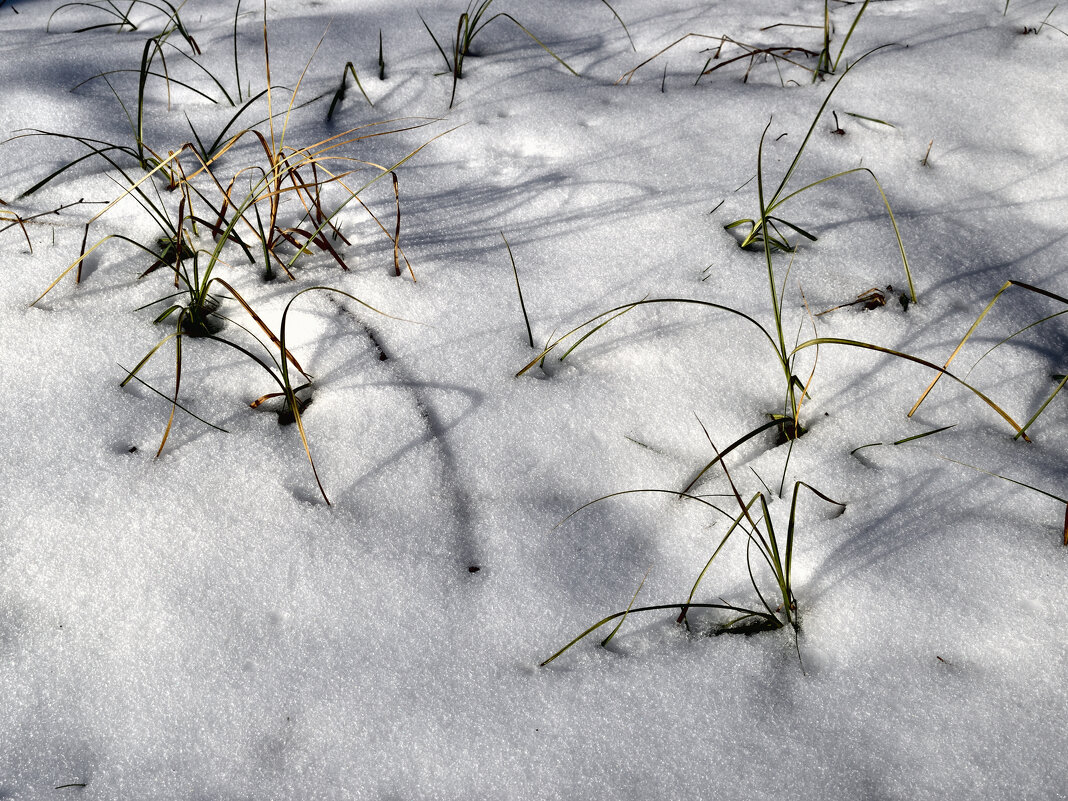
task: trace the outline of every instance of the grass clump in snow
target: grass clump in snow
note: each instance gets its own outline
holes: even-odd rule
[[[791,442],[805,433],[806,429],[801,419],[802,406],[815,373],[815,359],[806,382],[797,376],[798,355],[809,348],[816,348],[816,361],[820,345],[846,346],[886,354],[927,367],[963,385],[1005,419],[1021,437],[1028,438],[1023,429],[999,406],[982,392],[938,365],[904,352],[871,343],[843,338],[814,336],[791,347],[786,335],[783,307],[785,276],[780,284],[776,274],[775,259],[776,251],[793,251],[773,226],[778,221],[791,228],[800,229],[772,215],[774,208],[806,189],[839,176],[829,177],[786,195],[785,189],[832,94],[859,59],[840,76],[820,107],[789,169],[770,200],[765,196],[762,154],[767,127],[762,135],[758,149],[757,186],[759,213],[757,220],[738,221],[728,228],[747,222],[752,226],[747,241],[762,245],[767,272],[771,319],[770,326],[733,307],[704,300],[681,298],[644,299],[610,309],[583,323],[547,345],[545,349],[518,372],[518,377],[541,363],[549,352],[574,335],[581,334],[559,358],[564,359],[576,348],[611,322],[636,308],[654,304],[680,304],[725,312],[743,319],[755,327],[772,348],[774,359],[783,376],[783,400],[780,410],[768,413],[769,420],[745,434],[726,449],[727,453],[765,430],[775,428],[783,439]],[[894,227],[913,299],[915,294],[901,238],[894,221]],[[718,456],[701,469],[683,491],[690,492],[703,475],[722,458]],[[784,469],[780,495],[786,484],[786,467]]]
[[[837,56],[832,57],[832,41],[834,28],[830,12],[830,0],[825,0],[822,25],[805,25],[789,23],[779,23],[763,27],[761,32],[780,27],[788,27],[818,29],[822,31],[822,49],[818,51],[797,45],[761,45],[745,42],[727,35],[717,36],[690,32],[677,39],[620,77],[617,82],[630,83],[637,71],[688,39],[705,39],[719,42],[700,70],[694,85],[700,82],[701,78],[723,68],[738,63],[747,63],[742,83],[747,83],[754,66],[770,60],[777,69],[781,86],[788,84],[781,71],[782,66],[799,68],[811,74],[814,82],[836,73],[847,45],[867,7],[869,0],[864,0],[838,50]],[[737,54],[723,58],[728,47],[738,50]],[[801,59],[815,59],[816,63],[813,67],[802,63]]]
[[[515,17],[505,11],[487,15],[494,0],[470,0],[465,11],[459,15],[456,32],[450,48],[451,56],[425,20],[420,14],[420,19],[442,57],[445,63],[446,69],[444,73],[452,75],[452,87],[450,96],[449,109],[454,106],[457,84],[464,74],[464,64],[467,57],[474,54],[472,50],[476,38],[488,25],[498,19],[508,19],[550,56],[562,65],[573,75],[578,77],[578,73]],[[623,28],[629,40],[630,33],[622,19],[607,0],[601,0]]]
[[[912,302],[917,302],[917,297],[910,267],[898,226],[882,185],[873,171],[865,167],[856,167],[819,179],[787,193],[787,187],[798,166],[815,129],[833,94],[852,68],[863,59],[875,51],[870,51],[845,69],[826,96],[784,176],[769,198],[765,197],[763,186],[763,148],[770,122],[761,136],[757,156],[757,169],[759,212],[755,218],[739,219],[725,225],[728,230],[745,226],[749,227],[739,244],[743,249],[764,242],[777,250],[791,252],[796,248],[781,231],[780,225],[811,241],[816,241],[818,237],[777,214],[778,209],[788,201],[812,188],[836,179],[856,173],[867,173],[874,182],[888,214],[896,239]]]
[[[506,12],[499,12],[483,19],[494,0],[483,0],[476,5],[476,0],[470,0],[466,10],[460,14],[455,37],[452,43],[451,58],[426,21],[419,15],[422,22],[446,64],[446,74],[452,74],[452,85],[449,108],[454,105],[457,83],[463,77],[464,61],[471,51],[474,41],[480,32],[493,21],[502,18],[512,22],[540,47],[573,74],[577,77],[577,72],[512,15]]]
[[[792,627],[796,639],[801,627],[799,609],[792,582],[792,570],[799,492],[802,486],[824,501],[845,510],[846,505],[829,497],[805,482],[797,481],[793,490],[785,542],[780,542],[769,506],[769,496],[762,492],[754,494],[748,502],[744,501],[722,458],[725,454],[718,451],[709,438],[730,485],[732,495],[741,512],[734,516],[702,497],[672,490],[633,490],[612,494],[588,503],[573,514],[597,502],[627,494],[648,492],[665,493],[700,503],[731,520],[731,524],[696,579],[686,600],[680,603],[633,607],[637,594],[626,609],[608,616],[588,628],[539,665],[549,664],[582,640],[603,626],[615,620],[620,621],[601,643],[602,647],[607,645],[617,633],[627,616],[632,613],[679,609],[676,624],[690,626],[688,615],[691,610],[706,609],[730,613],[730,617],[713,628],[712,634],[740,632],[746,634]],[[760,606],[745,606],[720,599],[720,603],[694,601],[706,574],[733,535],[739,531],[745,533],[747,575]],[[753,550],[757,553],[757,564],[763,563],[772,576],[775,595],[765,594],[754,570]]]
[[[286,305],[277,336],[233,284],[219,273],[236,256],[254,264],[260,259],[266,277],[272,277],[276,269],[292,279],[294,263],[314,247],[349,269],[337,243],[351,244],[341,232],[338,216],[352,202],[359,203],[391,241],[394,271],[400,276],[402,259],[414,281],[414,272],[400,244],[400,205],[397,169],[422,149],[427,142],[388,166],[350,155],[345,149],[372,139],[425,126],[429,121],[415,120],[399,126],[387,121],[351,128],[310,145],[293,147],[286,140],[291,116],[311,58],[291,94],[278,131],[272,102],[271,65],[265,16],[263,34],[266,89],[250,98],[208,147],[189,123],[197,143],[187,142],[164,156],[145,144],[143,133],[145,88],[153,53],[161,51],[158,36],[145,43],[139,74],[137,121],[130,120],[135,146],[104,142],[80,136],[37,131],[26,133],[74,141],[88,147],[89,153],[61,167],[23,193],[30,195],[88,157],[101,157],[126,183],[122,193],[86,223],[80,256],[33,301],[36,305],[73,270],[78,283],[87,258],[108,240],[119,239],[144,251],[153,259],[140,278],[161,269],[171,274],[174,290],[148,306],[165,305],[153,322],[174,324],[174,330],[162,338],[121,381],[122,387],[136,380],[163,396],[139,376],[144,366],[172,340],[175,348],[174,389],[168,395],[171,411],[156,456],[163,452],[179,409],[210,425],[180,404],[183,344],[187,337],[220,343],[243,354],[265,370],[277,389],[249,403],[253,409],[276,397],[284,399],[279,421],[295,422],[322,496],[330,503],[315,468],[301,416],[313,381],[285,346],[287,316],[293,300],[312,289],[340,293],[377,312],[362,300],[335,288],[318,286],[300,290]],[[154,248],[122,233],[111,233],[87,248],[90,226],[122,200],[134,199],[161,230]],[[392,177],[397,217],[391,233],[359,195],[386,175]],[[249,127],[223,140],[226,131],[252,102],[266,96],[268,132]],[[222,313],[222,302],[228,298],[237,303],[254,323],[251,329]],[[239,152],[239,146],[249,139],[264,159],[259,162]],[[369,168],[373,175],[358,187],[350,183],[350,176]],[[228,178],[223,170],[235,154],[239,158]],[[291,368],[302,376],[305,383],[294,383]],[[27,222],[13,214],[12,225]],[[238,330],[226,335],[227,324]],[[139,178],[134,167],[146,170]]]
[[[400,209],[398,180],[394,171],[422,149],[422,145],[389,166],[348,154],[343,150],[370,140],[425,126],[429,121],[419,119],[400,126],[383,121],[352,128],[309,145],[294,147],[287,143],[288,126],[310,59],[290,96],[280,131],[276,131],[272,94],[266,19],[264,23],[265,74],[268,88],[248,100],[208,146],[190,123],[195,142],[186,142],[166,156],[146,145],[143,131],[145,82],[155,39],[147,41],[141,63],[136,122],[131,118],[134,146],[75,135],[41,131],[28,131],[20,136],[46,136],[78,142],[90,151],[60,167],[22,193],[29,196],[87,158],[99,157],[117,171],[127,185],[121,195],[87,223],[86,230],[121,199],[132,196],[160,227],[160,253],[146,273],[171,260],[171,248],[198,237],[197,225],[207,226],[215,242],[204,274],[210,274],[228,242],[238,245],[249,262],[254,263],[258,252],[265,274],[271,278],[276,268],[292,279],[292,267],[299,258],[315,247],[347,270],[348,266],[336,243],[350,244],[335,219],[351,202],[359,203],[389,239],[393,247],[394,272],[400,275],[402,259],[414,281],[414,272],[399,242]],[[397,224],[392,234],[359,195],[386,175],[392,175],[397,206]],[[250,104],[266,96],[268,133],[249,127],[226,138],[227,131]],[[242,157],[228,178],[221,175],[225,156],[250,138],[264,161]],[[138,244],[124,235],[109,235],[87,250],[42,293],[42,299],[67,273],[79,268],[86,257],[106,240],[114,237]],[[165,178],[165,191],[182,190],[176,219],[156,182]],[[374,176],[356,188],[345,181],[364,169],[372,170]],[[330,209],[326,194],[333,188],[341,189],[341,196]],[[123,159],[130,158],[147,174],[137,178]],[[208,217],[194,214],[194,201],[208,210]],[[182,158],[195,162],[187,168]]]
[[[229,283],[217,277],[203,282],[189,291],[211,315],[217,315],[220,303],[219,297],[207,291],[216,283],[240,304],[281,355],[277,357],[252,331],[229,318],[220,318],[220,322],[207,326],[190,312],[190,306],[172,305],[155,320],[159,323],[176,313],[177,317],[176,330],[162,339],[150,351],[126,376],[120,385],[124,387],[134,379],[145,383],[137,374],[167,342],[173,340],[175,345],[174,392],[170,397],[171,405],[170,415],[156,457],[161,454],[171,432],[176,412],[180,409],[213,428],[218,428],[192,413],[178,402],[181,385],[183,337],[196,337],[219,343],[236,350],[264,369],[278,388],[250,402],[249,406],[254,409],[273,399],[281,398],[284,404],[278,418],[282,424],[295,423],[320,493],[327,505],[331,503],[316,469],[301,414],[310,402],[310,396],[300,394],[312,388],[313,377],[304,370],[285,344],[288,318],[292,304],[300,296],[313,291],[325,291],[342,295],[379,314],[384,314],[354,295],[332,287],[320,286],[309,287],[299,291],[287,302],[281,318],[280,335],[276,336],[253,309]],[[252,349],[252,345],[238,341],[234,338],[220,335],[221,319],[224,319],[243,331],[267,353],[267,359]],[[296,386],[290,371],[291,366],[307,380]]]
[[[57,16],[75,9],[89,9],[91,14],[102,20],[70,31],[74,33],[79,33],[110,28],[115,28],[116,32],[129,31],[136,31],[140,29],[131,16],[134,11],[147,11],[149,16],[154,16],[153,12],[164,15],[164,24],[160,35],[166,36],[175,31],[187,42],[193,52],[200,54],[200,48],[182,21],[179,13],[185,2],[176,6],[166,0],[131,0],[124,10],[111,0],[94,0],[90,2],[68,2],[61,5],[52,12],[46,24],[46,31],[50,31],[53,19]]]

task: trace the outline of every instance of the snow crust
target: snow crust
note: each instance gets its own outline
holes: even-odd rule
[[[818,0],[714,2],[615,0],[636,48],[602,2],[496,2],[582,75],[576,79],[504,17],[481,32],[450,111],[451,79],[413,4],[341,1],[267,3],[275,111],[284,106],[329,22],[297,96],[285,136],[296,147],[375,121],[419,118],[424,127],[361,142],[357,157],[387,166],[442,133],[399,170],[404,246],[418,281],[393,276],[393,243],[355,206],[343,214],[349,272],[316,250],[287,282],[234,259],[223,273],[275,332],[294,293],[317,284],[339,288],[391,316],[383,317],[343,296],[309,292],[292,303],[286,343],[316,379],[303,421],[330,506],[319,493],[296,429],[248,403],[274,388],[264,371],[232,348],[186,339],[180,400],[224,434],[179,411],[163,454],[155,458],[171,405],[144,385],[118,383],[172,327],[143,307],[174,290],[163,270],[140,280],[147,254],[113,239],[32,308],[30,304],[78,257],[85,222],[122,193],[123,177],[92,158],[26,199],[18,195],[86,150],[68,139],[17,136],[30,128],[130,145],[141,50],[165,19],[143,5],[136,30],[72,32],[103,18],[94,9],[34,1],[0,4],[0,213],[25,217],[83,198],[88,202],[28,225],[32,255],[18,226],[0,232],[0,364],[7,393],[0,435],[0,799],[482,798],[1065,799],[1068,743],[1068,590],[1062,502],[947,460],[966,463],[1068,497],[1067,407],[1058,395],[1020,442],[998,414],[961,386],[943,379],[912,420],[905,416],[934,373],[883,353],[823,345],[801,417],[810,430],[790,448],[766,432],[727,457],[742,496],[766,491],[777,530],[785,532],[795,480],[846,504],[845,512],[802,493],[792,571],[802,630],[708,637],[714,617],[694,613],[692,631],[674,625],[677,611],[632,614],[607,649],[596,633],[543,669],[536,666],[597,620],[626,608],[644,577],[637,605],[682,602],[730,523],[722,514],[661,494],[631,494],[579,507],[624,489],[681,489],[721,449],[782,409],[783,375],[763,335],[739,316],[689,305],[645,305],[625,314],[573,352],[514,377],[551,339],[612,308],[646,298],[690,298],[727,306],[771,326],[766,263],[723,225],[757,214],[756,151],[765,125],[765,186],[777,185],[832,84],[789,65],[735,63],[693,82],[716,42],[690,38],[617,84],[619,77],[688,32],[817,49],[823,20]],[[1050,4],[900,0],[870,3],[849,42],[842,65],[883,44],[845,77],[802,156],[792,187],[864,165],[887,191],[911,263],[920,302],[901,308],[905,279],[892,227],[873,181],[857,172],[792,199],[782,214],[820,239],[776,260],[787,338],[811,336],[810,316],[892,284],[885,308],[848,306],[814,319],[820,336],[862,340],[942,364],[1002,284],[1012,278],[1066,297],[1068,37],[1042,23]],[[1038,409],[1068,367],[1068,318],[1054,318],[986,351],[1064,304],[1015,288],[1004,294],[955,362],[957,372],[1022,423]],[[156,81],[148,81],[145,139],[165,153],[190,140],[190,123],[214,136],[234,110]],[[180,10],[210,72],[233,91],[233,9],[193,0]],[[757,605],[739,536],[709,568],[696,601]],[[160,231],[129,197],[94,222],[88,242],[117,233],[153,247]],[[237,26],[242,82],[264,89],[262,9],[244,5]],[[174,349],[165,345],[139,375],[165,395],[174,389]],[[463,4],[425,1],[418,10],[445,45]],[[345,62],[352,60],[374,108],[352,86],[330,122],[325,115]],[[391,231],[395,199],[388,179],[360,195]],[[724,474],[711,471],[695,491],[737,515]],[[215,84],[170,50],[172,72],[219,97]],[[514,254],[536,347],[530,348],[502,232]],[[839,45],[859,6],[831,5]],[[262,155],[250,138],[234,149],[234,162]],[[377,79],[378,30],[382,30],[387,78]],[[901,445],[888,444],[950,424],[954,429]],[[245,126],[267,116],[262,102],[240,119]],[[251,326],[231,299],[226,314]],[[1047,21],[1068,29],[1063,9]]]

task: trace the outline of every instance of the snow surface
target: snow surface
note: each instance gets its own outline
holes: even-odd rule
[[[349,273],[318,250],[299,264],[295,282],[271,280],[238,259],[222,271],[275,331],[294,292],[316,284],[343,288],[396,320],[336,295],[309,292],[291,306],[287,343],[316,381],[304,423],[330,506],[320,496],[296,430],[248,403],[273,388],[261,369],[232,348],[186,339],[181,402],[227,434],[179,412],[163,455],[154,459],[171,405],[142,385],[118,382],[172,328],[141,307],[172,291],[163,270],[138,281],[147,254],[115,239],[90,256],[80,286],[68,277],[34,308],[29,305],[78,255],[85,222],[104,206],[78,206],[28,225],[0,231],[0,362],[7,393],[0,433],[0,799],[629,798],[1055,799],[1068,797],[1068,590],[1062,502],[945,460],[963,462],[1068,496],[1067,408],[1059,395],[1021,441],[978,397],[944,379],[912,419],[904,416],[934,373],[883,353],[823,346],[802,416],[811,430],[790,449],[765,433],[727,457],[744,497],[770,487],[777,530],[785,531],[792,483],[800,479],[848,506],[843,514],[809,494],[799,504],[793,583],[804,627],[749,636],[704,636],[714,618],[693,613],[693,631],[674,626],[675,611],[633,614],[607,649],[593,635],[543,669],[536,665],[602,617],[625,608],[648,570],[637,604],[681,603],[729,524],[721,514],[662,495],[632,494],[576,509],[606,494],[637,488],[680,489],[713,454],[700,424],[721,449],[782,408],[782,375],[764,338],[740,318],[702,308],[666,304],[633,309],[571,353],[515,378],[546,341],[613,307],[650,296],[720,302],[771,325],[766,265],[722,226],[756,213],[756,147],[766,124],[766,182],[777,184],[831,85],[790,66],[732,64],[695,82],[710,41],[690,38],[618,85],[616,79],[687,32],[820,49],[820,30],[823,13],[820,0],[615,0],[636,45],[597,0],[497,1],[582,75],[575,78],[503,17],[481,32],[450,111],[450,78],[413,5],[395,0],[267,3],[276,112],[329,25],[289,117],[288,142],[307,145],[366,122],[424,116],[427,127],[365,141],[352,153],[387,166],[446,130],[399,170],[404,246],[418,281],[393,276],[392,242],[355,206],[344,213]],[[886,0],[869,4],[843,60],[888,43],[846,76],[802,157],[795,186],[859,165],[873,169],[889,196],[913,268],[918,304],[841,308],[817,319],[819,335],[864,340],[941,364],[1000,286],[1012,278],[1067,296],[1068,36],[1042,23],[1051,1]],[[32,128],[130,145],[136,71],[72,87],[104,70],[137,70],[144,44],[165,22],[145,4],[134,11],[140,30],[71,32],[103,19],[93,8],[51,2],[0,4],[0,127],[6,137]],[[810,336],[803,302],[818,312],[905,279],[892,229],[873,182],[857,173],[794,198],[783,214],[820,237],[799,249],[784,285],[785,332]],[[92,158],[27,199],[19,193],[86,150],[67,139],[31,136],[0,147],[0,213],[25,217],[80,199],[110,202],[123,192],[121,175]],[[981,360],[967,378],[1021,423],[1033,414],[1068,367],[1064,316],[1020,334]],[[189,140],[189,124],[216,132],[234,113],[183,90],[149,79],[145,141],[162,153]],[[1064,305],[1016,288],[1005,293],[954,364],[962,375],[995,343]],[[180,12],[213,74],[233,91],[232,8],[191,0]],[[707,573],[696,600],[756,605],[739,536]],[[262,9],[246,3],[237,26],[242,83],[264,89]],[[128,198],[93,223],[89,243],[116,232],[152,247],[160,231]],[[426,1],[418,9],[446,46],[463,4]],[[352,60],[375,108],[352,85],[331,123],[324,118],[345,61]],[[166,394],[173,386],[173,344],[164,345],[140,376]],[[381,180],[361,196],[392,231],[393,187]],[[502,231],[512,246],[537,347],[530,349]],[[736,515],[723,474],[710,474],[697,490]],[[171,50],[168,69],[218,97],[211,81]],[[838,44],[859,7],[832,3]],[[899,446],[885,444],[953,423],[956,428]],[[383,32],[387,77],[377,78],[378,30]],[[246,138],[231,163],[261,155]],[[245,126],[267,116],[263,101],[241,118]],[[232,300],[226,313],[250,326]],[[1066,10],[1047,21],[1068,29]]]

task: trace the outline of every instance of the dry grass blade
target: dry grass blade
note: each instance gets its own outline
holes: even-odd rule
[[[761,47],[744,43],[727,36],[723,36],[719,47],[714,54],[706,63],[705,67],[699,75],[696,83],[704,76],[737,62],[748,60],[749,64],[743,76],[743,83],[747,83],[749,75],[758,58],[766,59],[769,57],[775,60],[776,64],[781,61],[815,74],[814,70],[808,67],[791,57],[796,54],[812,57],[818,56],[814,51],[792,46]],[[744,51],[742,54],[727,59],[710,68],[706,65],[714,60],[718,60],[723,44],[732,44]]]
[[[803,349],[821,344],[834,344],[870,350],[890,355],[925,366],[936,371],[941,375],[947,376],[969,390],[985,403],[1007,422],[1021,436],[1027,441],[1030,441],[1020,425],[998,405],[982,392],[942,367],[915,356],[888,348],[868,343],[852,340],[828,337],[819,337],[802,343],[794,348],[793,354]]]
[[[31,255],[33,252],[33,247],[26,226],[27,220],[12,212],[0,212],[0,220],[5,220],[11,223],[0,230],[0,233],[16,225],[19,227],[23,234]]]
[[[215,277],[213,281],[223,286],[248,314],[260,329],[298,371],[307,378],[310,377],[303,369],[290,351],[283,348],[281,342],[264,322],[262,319],[237,291],[225,280]]]
[[[811,74],[815,80],[836,71],[848,43],[868,4],[866,0],[853,21],[840,47],[837,57],[832,60],[830,49],[831,26],[829,9],[825,3],[823,25],[805,25],[782,23],[762,27],[762,32],[780,27],[822,29],[824,33],[823,49],[819,52],[795,45],[775,45],[771,46],[750,44],[726,35],[715,36],[690,32],[677,39],[620,77],[616,82],[629,84],[637,71],[683,42],[691,38],[712,40],[719,43],[698,75],[697,82],[705,75],[735,63],[749,61],[742,82],[747,82],[752,68],[758,60],[766,61],[771,58],[778,70],[779,62],[799,68]],[[720,61],[724,48],[728,45],[738,48],[742,53]],[[813,68],[797,60],[795,55],[817,60]],[[786,82],[780,72],[780,80],[785,87]],[[714,66],[708,67],[714,61],[720,62]]]
[[[687,33],[659,51],[649,58],[643,61],[631,70],[621,76],[615,83],[618,84],[622,82],[629,85],[637,71],[660,56],[684,41],[691,38],[707,39],[722,42],[724,37],[704,34],[691,33]]]
[[[982,321],[991,310],[1001,295],[1011,287],[1015,286],[1068,305],[1068,298],[1022,282],[1008,279],[995,294],[973,323],[947,360],[941,371],[931,382],[908,413],[909,418],[913,415],[940,379],[943,372],[948,375],[945,370],[961,351],[965,344],[977,329]],[[1018,428],[1018,435],[1027,440],[1026,429],[1037,418],[1037,414],[1022,428]],[[1042,406],[1039,410],[1039,415],[1053,397],[1052,395]],[[1060,388],[1053,393],[1055,397]]]
[[[118,236],[113,234],[104,237],[87,250],[86,248],[89,225],[86,224],[79,258],[62,272],[51,283],[30,305],[31,307],[35,306],[65,277],[73,271],[78,270],[75,274],[75,282],[80,284],[81,276],[81,266],[89,256],[99,247],[107,241]]]

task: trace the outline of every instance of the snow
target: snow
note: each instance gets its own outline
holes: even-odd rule
[[[582,75],[574,77],[503,17],[480,33],[450,110],[451,79],[414,6],[393,1],[267,3],[274,112],[283,112],[313,50],[285,134],[298,147],[377,120],[416,120],[422,127],[359,142],[345,152],[387,166],[430,141],[399,169],[403,246],[417,278],[394,276],[392,242],[355,203],[342,213],[347,271],[318,249],[298,263],[294,280],[268,280],[233,247],[219,270],[275,332],[297,291],[322,284],[354,295],[389,318],[333,292],[305,292],[288,308],[286,344],[314,379],[313,402],[301,417],[329,505],[320,493],[296,428],[248,403],[277,388],[258,364],[219,343],[185,337],[180,402],[226,434],[179,410],[159,458],[171,402],[125,376],[175,326],[144,306],[174,291],[165,269],[139,280],[151,257],[113,238],[33,307],[32,302],[78,257],[85,224],[128,185],[103,159],[89,159],[28,198],[19,194],[86,150],[60,137],[11,138],[30,128],[132,145],[130,122],[143,44],[166,20],[144,3],[134,9],[138,31],[74,31],[104,18],[96,8],[11,0],[0,6],[0,226],[85,198],[86,203],[27,224],[0,231],[0,363],[8,392],[0,435],[0,798],[714,798],[1066,798],[1068,611],[1062,502],[955,462],[1068,497],[1065,399],[1058,395],[1021,440],[978,396],[944,378],[911,420],[906,414],[935,373],[881,352],[822,345],[801,419],[810,430],[790,448],[766,432],[731,452],[726,464],[744,499],[763,491],[781,538],[797,480],[846,505],[845,512],[801,490],[792,572],[802,629],[707,637],[716,615],[691,611],[692,631],[674,624],[678,611],[632,613],[606,649],[601,629],[543,668],[538,665],[598,620],[634,605],[682,603],[730,524],[722,513],[663,494],[635,493],[583,505],[626,489],[682,489],[714,454],[782,409],[783,376],[765,337],[739,316],[689,304],[640,305],[599,331],[561,362],[567,342],[517,379],[544,344],[612,308],[647,298],[687,298],[724,305],[772,325],[765,261],[722,226],[758,213],[754,173],[762,130],[766,191],[777,185],[832,85],[796,67],[738,63],[695,81],[710,41],[687,39],[618,85],[616,79],[688,32],[820,49],[822,30],[769,24],[820,25],[819,0],[717,2],[616,0],[636,49],[602,2],[496,2]],[[1006,279],[1068,296],[1064,247],[1068,36],[1042,23],[1050,5],[1026,0],[888,0],[868,5],[839,66],[884,43],[842,80],[804,152],[791,187],[862,165],[879,176],[901,231],[920,301],[901,309],[905,277],[888,214],[868,174],[851,174],[794,197],[782,214],[820,238],[776,259],[787,339],[811,337],[813,314],[893,284],[885,308],[844,307],[814,319],[819,336],[863,340],[941,365]],[[1054,318],[986,351],[1064,304],[1015,287],[1003,294],[952,367],[1022,424],[1039,408],[1068,366],[1066,317]],[[190,140],[190,123],[212,139],[234,112],[184,90],[148,80],[145,142],[163,154]],[[233,93],[233,9],[192,0],[179,12],[213,75]],[[757,606],[739,534],[709,568],[694,601]],[[128,196],[91,224],[89,245],[115,233],[155,248],[160,227]],[[249,4],[238,19],[241,82],[264,89],[262,8]],[[166,396],[174,391],[173,340],[138,375]],[[421,15],[446,45],[463,4],[423,2]],[[360,194],[392,233],[396,203],[388,177]],[[739,513],[722,472],[711,471],[694,490],[733,516]],[[168,71],[221,99],[217,86],[171,48]],[[375,108],[352,86],[328,123],[328,104],[350,59]],[[530,348],[503,234],[512,248],[536,347]],[[263,162],[261,146],[246,137],[226,167]],[[836,49],[859,6],[832,3]],[[261,99],[231,132],[268,116]],[[777,597],[770,573],[753,560],[763,593]],[[377,78],[378,30],[382,30],[387,78]],[[230,299],[225,313],[251,329],[253,321]],[[810,349],[797,358],[802,381],[814,370]],[[948,425],[954,428],[897,446],[890,443]]]

